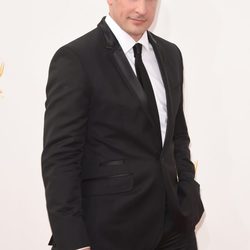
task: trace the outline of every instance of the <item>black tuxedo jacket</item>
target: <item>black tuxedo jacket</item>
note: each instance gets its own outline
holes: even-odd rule
[[[168,117],[166,137],[163,148],[159,121],[154,120],[150,115],[145,94],[118,42],[103,19],[97,28],[80,38],[59,49],[53,57],[50,67],[47,89],[44,136],[44,148],[42,156],[42,170],[45,187],[48,213],[53,235],[51,242],[59,250],[71,250],[90,245],[93,250],[154,250],[164,230],[175,232],[193,230],[202,215],[203,209],[199,193],[199,184],[194,181],[194,167],[190,160],[189,139],[182,104],[183,65],[180,51],[175,45],[148,32],[148,36],[156,55],[166,90]]]

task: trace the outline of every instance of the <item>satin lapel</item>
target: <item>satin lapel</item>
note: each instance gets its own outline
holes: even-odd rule
[[[128,86],[136,95],[140,102],[144,111],[151,122],[155,125],[155,124],[149,112],[148,107],[148,101],[144,91],[140,83],[134,73],[127,59],[122,50],[123,49],[116,49],[113,53],[113,58],[117,68],[125,81],[124,81]]]
[[[162,78],[165,88],[167,103],[167,111],[168,115],[167,120],[167,126],[165,138],[162,152],[163,152],[170,138],[170,134],[172,123],[173,116],[172,113],[172,98],[170,94],[170,89],[168,75],[167,69],[168,70],[166,61],[163,55],[164,55],[163,51],[161,50],[164,48],[161,48],[153,36],[149,31],[148,33],[148,37],[151,44],[154,50],[158,63]]]
[[[118,42],[112,32],[109,28],[105,22],[103,17],[102,22],[100,22],[98,26],[102,29],[106,40],[106,47],[109,51],[111,58],[113,61],[122,78],[129,88],[133,93],[139,101],[146,115],[151,122],[155,128],[157,128],[157,124],[156,123],[152,118],[149,112],[148,106],[148,102],[147,97],[139,81],[136,76],[127,59]],[[159,133],[159,129],[157,129],[158,133]]]

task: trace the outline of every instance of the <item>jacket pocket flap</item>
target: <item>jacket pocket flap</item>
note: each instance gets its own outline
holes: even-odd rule
[[[84,181],[82,185],[82,194],[85,195],[95,195],[114,194],[124,192],[131,190],[133,186],[133,175],[130,173],[124,173],[126,174],[122,174],[104,177],[95,178],[87,180]]]

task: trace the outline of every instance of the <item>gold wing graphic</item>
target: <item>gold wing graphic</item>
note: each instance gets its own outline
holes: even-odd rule
[[[198,161],[197,160],[194,162],[195,172],[197,172],[198,166]]]
[[[4,64],[2,64],[4,63],[0,64],[0,78],[3,74],[4,70]]]

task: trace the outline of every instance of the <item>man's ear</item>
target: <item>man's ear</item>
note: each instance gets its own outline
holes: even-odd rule
[[[112,2],[114,1],[110,0],[107,0],[108,5],[112,5]]]

